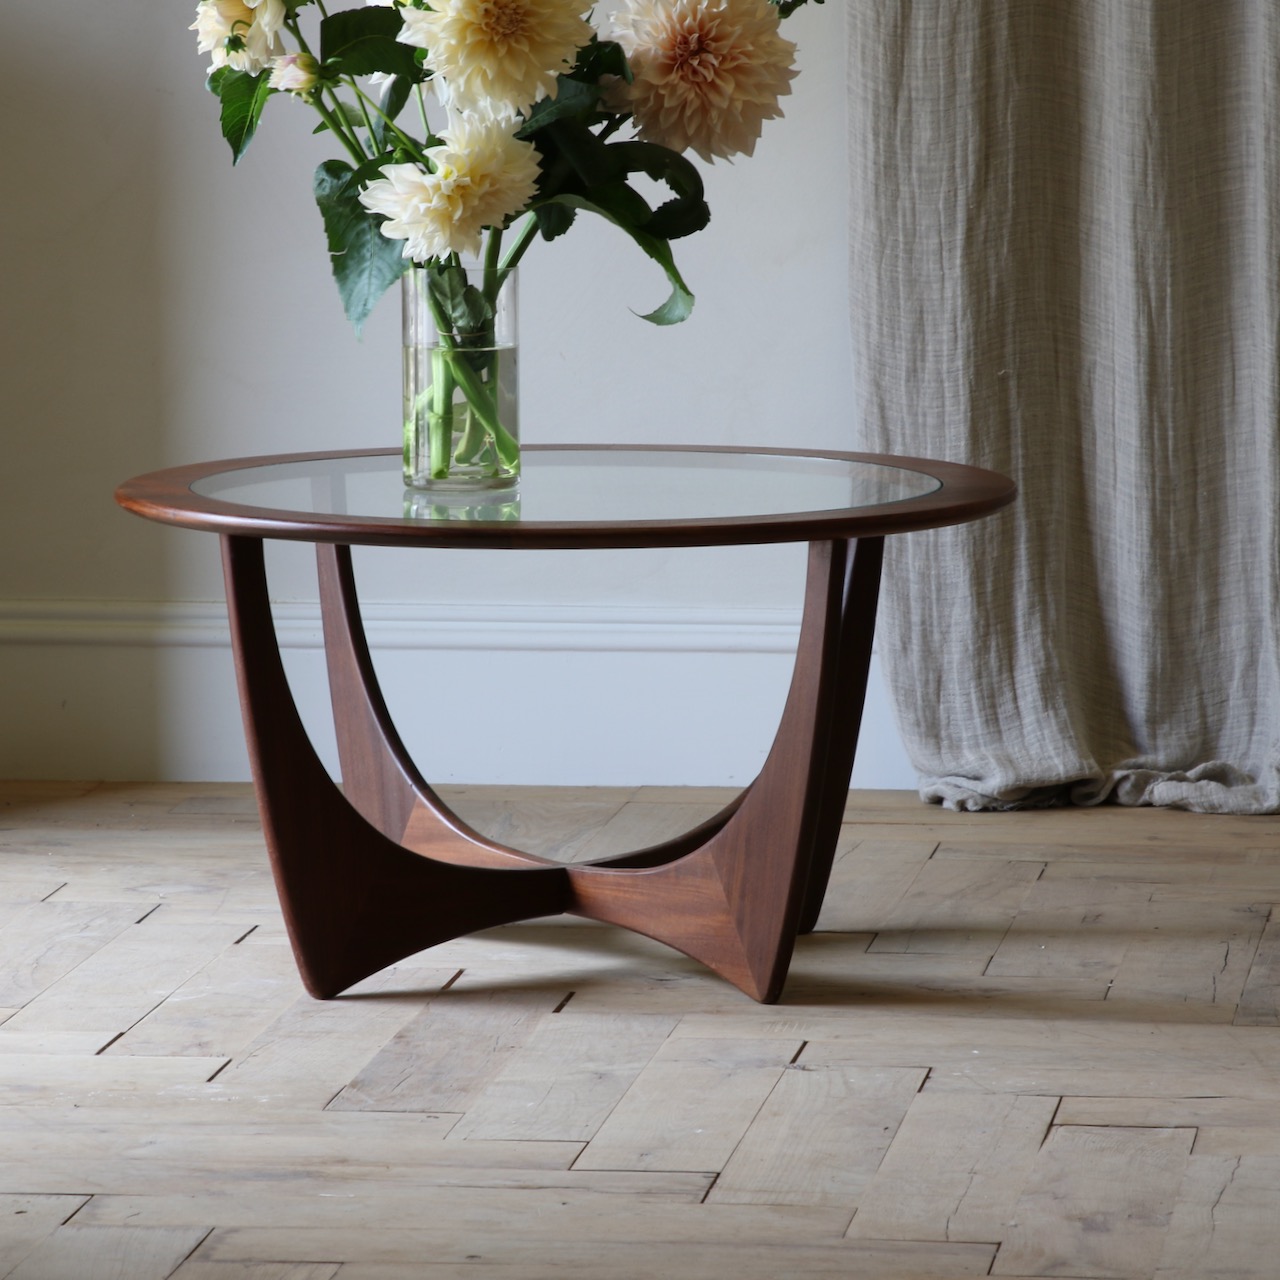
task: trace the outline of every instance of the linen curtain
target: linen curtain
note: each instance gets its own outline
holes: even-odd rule
[[[1280,4],[1253,0],[850,0],[851,304],[860,448],[970,462],[1014,475],[1022,491],[1015,508],[973,525],[890,540],[879,649],[923,798],[967,809],[1110,800],[1227,812],[1280,810],[1280,63]]]

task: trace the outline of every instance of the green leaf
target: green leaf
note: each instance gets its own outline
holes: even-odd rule
[[[622,220],[606,208],[595,204],[584,197],[566,193],[551,198],[547,203],[557,203],[571,208],[593,212],[605,218],[625,231],[642,250],[662,267],[672,287],[671,295],[659,308],[640,317],[655,324],[668,325],[682,322],[691,313],[695,299],[676,267],[670,247],[666,241]]]
[[[614,41],[604,41],[594,39],[580,49],[575,66],[568,75],[596,85],[602,76],[613,75],[630,83],[633,79],[633,74],[625,53],[620,44]]]
[[[403,24],[398,9],[378,6],[339,11],[323,19],[320,25],[320,58],[322,63],[335,62],[343,75],[357,76],[381,72],[421,79],[423,74],[418,64],[414,48],[396,40]]]
[[[551,159],[560,158],[569,165],[585,190],[611,182],[623,175],[624,167],[614,148],[602,141],[578,119],[562,118],[550,122],[537,142],[540,150],[545,149]]]
[[[781,17],[785,18],[789,16],[797,9],[805,4],[808,0],[770,0],[778,9]],[[825,0],[814,0],[815,3],[822,4]]]
[[[221,101],[220,121],[223,135],[231,147],[233,154],[233,164],[237,164],[247,149],[256,131],[266,101],[275,91],[268,87],[269,71],[265,70],[255,76],[224,66],[212,72],[208,79],[208,87]]]
[[[447,318],[454,333],[463,344],[483,336],[489,328],[493,317],[493,309],[480,289],[469,283],[467,273],[463,267],[445,262],[427,266],[430,290],[442,314]]]
[[[558,120],[590,113],[596,107],[600,93],[598,85],[585,83],[562,75],[557,82],[557,92],[555,96],[542,99],[532,108],[525,122],[517,133],[517,137],[526,140],[541,129]]]
[[[383,236],[380,230],[381,220],[359,204],[358,195],[362,176],[377,164],[362,166],[358,172],[339,159],[323,162],[316,170],[313,191],[324,222],[333,273],[347,317],[359,337],[365,321],[382,295],[404,274],[411,264],[402,256],[403,242]]]
[[[650,235],[653,211],[643,197],[624,181],[596,185],[590,190],[588,197],[591,203],[599,209],[606,211],[619,224],[643,229]]]
[[[612,144],[609,150],[620,159],[626,173],[642,172],[652,179],[666,184],[674,193],[673,198],[657,208],[645,225],[645,230],[651,234],[667,240],[680,238],[702,230],[710,221],[710,210],[704,198],[704,187],[700,172],[689,160],[668,148],[650,143],[632,141]]]
[[[566,233],[573,224],[576,216],[576,210],[559,203],[542,203],[534,207],[532,212],[537,222],[539,232],[544,240],[551,241]]]

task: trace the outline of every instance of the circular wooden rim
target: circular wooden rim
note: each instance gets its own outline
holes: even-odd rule
[[[300,462],[362,457],[399,456],[398,449],[361,449],[246,457],[191,464],[141,475],[123,483],[114,496],[121,507],[143,517],[191,529],[262,538],[357,545],[427,545],[445,547],[601,548],[707,546],[879,536],[962,523],[985,516],[1011,503],[1017,495],[1013,481],[998,473],[967,465],[920,458],[857,452],[721,446],[593,445],[525,445],[527,452],[577,451],[770,455],[861,462],[923,473],[939,481],[939,488],[925,495],[867,507],[700,519],[600,522],[503,521],[441,521],[296,512],[231,503],[196,493],[191,487],[201,479],[224,472]]]

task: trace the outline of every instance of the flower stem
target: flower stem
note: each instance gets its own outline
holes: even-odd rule
[[[365,117],[367,128],[372,138],[373,126],[369,116],[369,107],[380,117],[388,130],[394,134],[403,148],[412,152],[417,160],[425,166],[427,162],[423,147],[434,145],[439,140],[429,133],[424,145],[420,143],[414,138],[403,131],[387,113],[382,110],[381,105],[364,92],[353,78],[347,78],[347,82],[359,98],[362,112]]]
[[[448,477],[453,426],[453,393],[455,388],[461,389],[471,417],[480,424],[492,440],[495,452],[503,465],[512,473],[519,470],[519,444],[501,422],[498,404],[498,361],[494,350],[487,381],[471,366],[467,349],[460,346],[454,334],[452,325],[427,283],[428,299],[440,344],[432,356],[433,398],[435,402],[429,421],[429,430],[439,430],[440,436],[430,436],[432,478]],[[480,445],[469,430],[460,450],[469,449],[477,453]],[[437,454],[437,440],[442,442],[444,452]],[[438,384],[441,390],[440,398],[435,397],[435,388]]]
[[[519,228],[515,242],[509,246],[506,252],[502,257],[500,265],[503,272],[508,272],[516,266],[532,243],[537,231],[537,221],[535,215],[529,214]]]
[[[358,167],[370,158],[361,145],[357,136],[347,128],[341,110],[335,111],[325,105],[323,100],[324,88],[320,87],[307,99],[354,160]],[[301,52],[312,54],[296,16],[292,19],[286,19],[285,25],[297,42]],[[331,89],[335,102],[339,101]],[[321,5],[321,14],[327,15]]]
[[[321,93],[315,93],[310,100],[312,105],[355,161],[357,166],[363,165],[370,157],[364,150],[356,136],[348,131],[340,119],[341,112],[336,112],[324,104]]]

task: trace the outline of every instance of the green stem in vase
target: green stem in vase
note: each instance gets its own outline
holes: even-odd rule
[[[452,459],[452,440],[454,425],[453,395],[455,387],[451,351],[443,346],[431,348],[431,387],[428,414],[428,453],[430,473],[435,480],[449,477]]]
[[[519,444],[501,422],[498,401],[498,355],[491,336],[487,344],[487,378],[481,375],[471,364],[471,352],[459,343],[450,320],[428,285],[428,300],[440,344],[432,353],[432,382],[433,406],[429,421],[429,435],[432,479],[447,478],[452,460],[450,448],[454,423],[452,398],[455,389],[460,389],[467,403],[466,427],[457,452],[459,461],[465,461],[478,455],[488,437],[502,466],[513,474],[519,471]],[[438,442],[447,442],[439,453]],[[500,287],[501,282],[495,274],[495,284]]]

